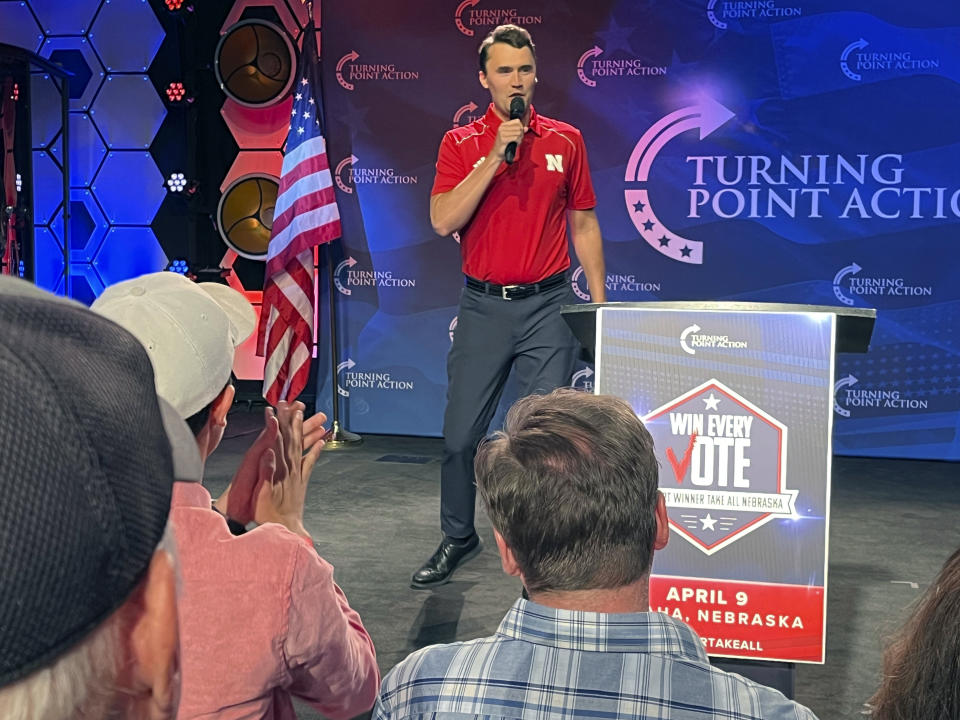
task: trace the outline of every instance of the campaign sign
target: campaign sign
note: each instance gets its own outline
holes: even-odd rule
[[[697,631],[710,655],[801,662],[823,662],[835,315],[831,313],[768,311],[759,303],[734,311],[606,307],[598,311],[596,391],[627,398],[653,437],[660,467],[659,485],[666,501],[672,541],[655,556],[650,599],[651,608],[684,620]]]

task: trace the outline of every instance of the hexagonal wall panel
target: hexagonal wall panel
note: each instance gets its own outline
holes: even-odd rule
[[[107,234],[93,264],[107,285],[144,274],[163,270],[169,262],[150,227],[113,227]]]
[[[280,151],[240,151],[220,186],[220,193],[224,192],[228,186],[241,176],[255,173],[272,175],[279,178],[281,173],[283,156]]]
[[[281,147],[285,141],[288,132],[293,98],[288,97],[275,105],[262,108],[245,107],[228,98],[221,109],[221,114],[238,145],[242,149],[275,149]]]
[[[254,7],[263,8],[274,8],[284,28],[291,37],[297,38],[301,30],[301,27],[285,0],[236,0],[221,29],[221,35],[225,33],[230,27],[240,21],[244,11],[248,8]],[[295,4],[299,1],[294,0]]]
[[[3,17],[0,23],[0,43],[4,43],[35,50],[39,47],[43,40],[43,34],[41,30],[25,2],[5,2],[2,13]]]
[[[136,2],[132,0],[105,0],[90,32],[89,36],[103,60],[108,72],[146,72],[166,34],[148,2]]]
[[[309,16],[309,12],[306,3],[295,0],[287,0],[289,5],[301,28],[306,26]],[[321,3],[317,2],[314,6],[314,13],[316,20],[316,24],[318,27],[322,25],[320,14]]]
[[[148,148],[166,115],[166,109],[147,75],[109,75],[91,110],[91,116],[104,137],[109,149]],[[134,107],[137,112],[129,112]]]
[[[92,262],[98,250],[109,227],[107,221],[90,191],[83,189],[76,189],[71,191],[71,221],[70,226],[71,262]]]
[[[63,262],[62,247],[53,233],[47,227],[38,226],[34,227],[34,264],[35,282],[38,286],[51,291],[56,291],[62,280],[63,268]]]
[[[89,115],[85,113],[70,113],[70,166],[71,186],[89,186],[93,179],[106,153],[106,148]]]
[[[121,224],[146,225],[150,224],[166,193],[165,181],[147,151],[110,151],[97,175],[91,188],[111,224]]]
[[[31,120],[33,149],[39,149],[48,146],[54,139],[61,129],[61,105],[60,92],[50,75],[31,75]]]
[[[54,35],[75,35],[84,34],[89,28],[101,0],[70,0],[66,2],[62,0],[31,0],[31,5],[47,34]]]
[[[82,77],[71,82],[71,110],[87,110],[102,82],[105,75],[103,66],[85,37],[51,37],[43,43],[40,54],[45,57],[66,61],[66,69],[79,68],[82,73]],[[84,66],[89,72],[83,71]],[[86,82],[81,81],[85,78]]]
[[[54,216],[63,199],[63,176],[61,170],[49,155],[42,151],[34,151],[33,156],[34,188],[34,222],[39,225],[48,224]]]
[[[69,281],[70,287],[69,296],[88,305],[92,303],[102,292],[105,286],[104,282],[92,264],[82,263],[70,263],[70,277]]]

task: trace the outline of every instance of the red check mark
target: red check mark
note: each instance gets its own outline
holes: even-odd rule
[[[687,449],[684,455],[682,462],[678,462],[672,448],[667,448],[666,453],[668,459],[673,469],[677,483],[681,485],[688,469],[692,458],[692,454],[697,438],[697,433],[693,433],[690,438]]]

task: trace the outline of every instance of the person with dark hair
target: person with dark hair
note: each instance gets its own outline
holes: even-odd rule
[[[710,665],[702,640],[681,620],[649,610],[649,579],[654,553],[667,545],[669,528],[664,497],[658,489],[658,469],[652,437],[627,403],[611,396],[585,394],[568,388],[519,400],[508,413],[505,428],[481,445],[476,458],[477,489],[490,518],[504,572],[520,579],[530,596],[516,601],[493,636],[420,649],[385,676],[373,715],[375,720],[403,720],[428,717],[528,720],[571,717],[581,720],[660,720],[664,718],[763,720],[815,720],[814,714],[777,691]]]
[[[568,230],[595,302],[605,302],[605,275],[601,233],[594,208],[596,204],[583,137],[574,126],[538,114],[532,104],[537,78],[536,49],[528,31],[513,24],[496,27],[479,47],[479,81],[492,97],[485,115],[473,123],[447,132],[441,141],[430,205],[431,224],[441,236],[458,231],[465,286],[461,293],[457,326],[447,363],[449,383],[443,429],[445,445],[441,473],[441,543],[432,556],[412,577],[412,588],[428,588],[448,582],[454,570],[481,549],[474,525],[475,499],[473,460],[477,445],[488,428],[512,368],[516,375],[521,396],[569,385],[579,345],[559,313],[561,306],[575,302],[567,273],[569,267]]]
[[[226,494],[217,501],[220,512],[211,507],[211,496],[199,481],[174,483],[171,519],[179,546],[184,590],[180,610],[183,679],[179,718],[265,718],[280,720],[296,718],[292,695],[305,701],[333,720],[344,720],[368,711],[374,702],[379,675],[374,646],[359,617],[333,579],[333,567],[318,555],[303,521],[307,484],[323,445],[323,413],[304,421],[304,403],[282,403],[266,410],[265,427],[246,454]],[[132,332],[147,349],[155,370],[157,392],[192,422],[200,455],[206,459],[221,442],[234,392],[229,381],[235,350],[255,328],[254,310],[240,293],[222,284],[196,283],[171,272],[147,274],[106,288],[92,308]],[[236,538],[230,532],[227,517],[241,527],[252,522],[258,526]]]
[[[954,720],[960,717],[960,548],[947,559],[935,580],[919,599],[911,616],[890,642],[885,653],[881,686],[867,704],[873,720]]]

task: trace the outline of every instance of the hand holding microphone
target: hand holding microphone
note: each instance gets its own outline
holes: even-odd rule
[[[512,98],[510,105],[510,121],[522,119],[526,109],[525,103],[522,97],[517,96]],[[518,143],[517,141],[512,141],[507,144],[504,154],[504,159],[507,164],[511,164],[515,159]]]

